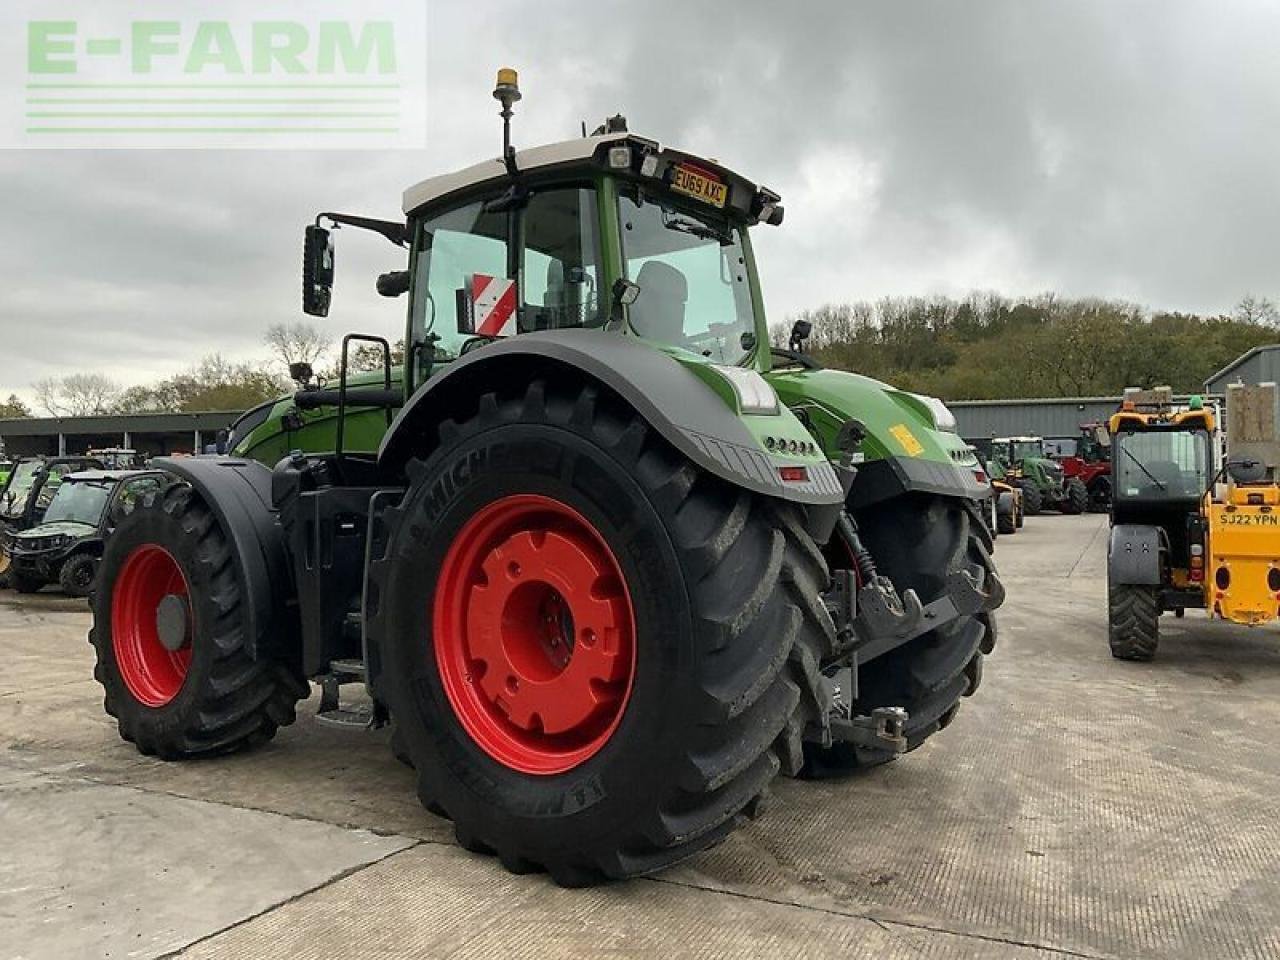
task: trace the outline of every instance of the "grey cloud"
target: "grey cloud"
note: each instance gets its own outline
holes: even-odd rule
[[[562,138],[621,109],[636,130],[713,155],[785,194],[788,224],[758,234],[765,288],[772,317],[828,300],[978,288],[1122,296],[1165,309],[1225,310],[1246,291],[1278,295],[1271,238],[1280,208],[1275,158],[1280,139],[1280,60],[1273,53],[1280,8],[1262,3],[995,0],[988,2],[633,3],[505,0],[485,7],[435,0],[429,5],[429,150],[388,153],[10,152],[0,156],[6,215],[0,223],[4,283],[0,285],[0,395],[67,367],[101,370],[129,383],[172,372],[210,350],[252,357],[267,323],[296,318],[300,228],[321,208],[394,216],[406,184],[496,153],[500,129],[488,91],[497,65],[519,66],[526,97],[517,110],[516,138],[522,145]],[[403,301],[389,304],[372,293],[372,277],[399,259],[386,243],[347,232],[340,237],[338,301],[325,329],[397,333],[403,325]]]

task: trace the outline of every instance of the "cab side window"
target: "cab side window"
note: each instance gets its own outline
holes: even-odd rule
[[[466,294],[470,277],[481,275],[497,278],[508,278],[507,212],[485,212],[483,201],[476,201],[440,215],[423,223],[419,229],[417,267],[412,304],[415,332],[437,335],[436,352],[438,359],[456,359],[463,345],[472,335],[458,331],[459,292]]]
[[[601,306],[597,209],[594,190],[588,188],[568,187],[538,191],[528,201],[521,218],[523,247],[521,331],[601,325],[605,319]]]

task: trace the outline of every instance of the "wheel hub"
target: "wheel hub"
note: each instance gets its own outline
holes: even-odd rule
[[[160,600],[156,610],[156,631],[161,645],[170,652],[176,652],[188,644],[189,640],[188,630],[190,614],[186,596],[171,593],[166,595]]]
[[[194,634],[187,581],[177,561],[169,551],[156,544],[144,544],[134,549],[125,560],[114,582],[111,609],[112,647],[121,678],[131,695],[145,706],[156,708],[165,706],[179,693],[186,679],[192,655],[191,638]]]
[[[433,623],[436,658],[446,692],[463,726],[478,745],[500,762],[525,772],[551,774],[573,768],[603,747],[619,722],[632,686],[635,654],[632,605],[617,560],[592,524],[566,504],[540,496],[518,495],[497,500],[477,513],[460,531],[443,563]]]

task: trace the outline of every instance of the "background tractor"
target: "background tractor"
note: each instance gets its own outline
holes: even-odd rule
[[[353,334],[344,338],[337,384],[323,384],[299,364],[296,393],[246,413],[231,430],[232,455],[154,460],[175,482],[126,516],[107,542],[93,607],[97,674],[123,737],[165,760],[216,754],[261,742],[290,721],[311,680],[321,684],[320,718],[365,726],[392,724],[392,749],[415,769],[421,802],[454,822],[457,840],[469,850],[494,852],[511,871],[545,869],[566,886],[652,872],[714,844],[759,807],[777,772],[812,774],[890,759],[949,723],[962,696],[976,690],[1003,593],[973,501],[982,491],[943,404],[771,351],[749,230],[782,222],[780,197],[720,164],[629,133],[620,116],[583,138],[517,152],[508,142],[516,75],[502,70],[496,91],[505,125],[502,157],[409,187],[397,222],[326,212],[304,231],[303,310],[324,317],[334,292],[334,228],[368,229],[406,250],[407,266],[377,279],[381,294],[408,297],[405,365],[394,370],[386,338]],[[382,351],[382,371],[348,376],[353,343]],[[343,684],[363,684],[365,706],[341,706]]]
[[[1119,659],[1148,660],[1157,652],[1160,614],[1171,610],[1180,617],[1187,608],[1204,608],[1214,617],[1249,625],[1270,622],[1280,614],[1280,398],[1274,383],[1255,387],[1230,385],[1227,392],[1228,433],[1225,464],[1219,467],[1219,427],[1214,412],[1195,396],[1186,407],[1174,407],[1170,390],[1128,391],[1122,409],[1110,419],[1115,483],[1109,556],[1109,638],[1112,654]]]
[[[1110,435],[1107,424],[1102,423],[1081,424],[1079,437],[1074,444],[1074,452],[1055,457],[1056,461],[1062,466],[1065,483],[1070,484],[1072,480],[1078,480],[1084,487],[1088,496],[1088,511],[1104,513],[1109,511],[1112,492],[1110,446]]]
[[[1055,510],[1065,514],[1081,514],[1088,507],[1088,493],[1078,478],[1067,479],[1060,464],[1046,455],[1043,437],[1034,436],[993,438],[990,442],[991,456],[1003,464],[1008,479],[1022,487],[1025,513],[1033,516],[1045,510]]]

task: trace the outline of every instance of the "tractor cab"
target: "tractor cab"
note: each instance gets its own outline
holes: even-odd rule
[[[307,231],[304,261],[304,311],[325,317],[333,295],[334,259],[333,229],[350,226],[374,230],[409,251],[409,269],[379,277],[378,292],[391,297],[407,294],[409,315],[404,392],[407,397],[436,370],[480,346],[523,333],[569,329],[592,329],[641,338],[681,358],[731,368],[768,369],[768,334],[748,231],[753,225],[782,223],[780,197],[711,159],[676,150],[628,131],[625,117],[613,116],[589,136],[520,151],[510,145],[511,105],[520,98],[514,76],[503,75],[493,95],[503,104],[504,144],[502,157],[417,183],[404,192],[405,222],[387,222],[323,212]],[[725,388],[763,393],[752,378],[731,371]]]

